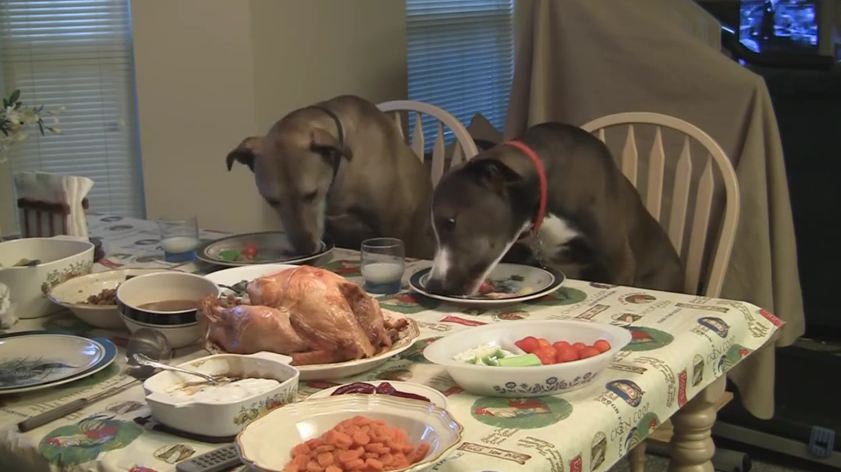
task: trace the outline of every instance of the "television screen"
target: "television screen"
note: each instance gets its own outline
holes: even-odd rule
[[[794,53],[799,52],[818,53],[818,29],[816,0],[740,0],[740,12],[739,39],[744,46],[756,53],[768,53],[779,52]]]

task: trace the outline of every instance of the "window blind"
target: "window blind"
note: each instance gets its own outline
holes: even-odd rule
[[[406,0],[409,99],[435,104],[446,110],[467,125],[476,113],[482,113],[499,131],[503,130],[513,74],[514,56],[513,33],[513,0]],[[424,121],[424,128],[427,132],[426,142],[432,144],[436,128]]]
[[[12,149],[9,158],[12,171],[41,171],[69,175],[81,175],[93,179],[95,184],[88,196],[91,210],[129,216],[143,216],[143,200],[136,125],[131,25],[129,0],[0,0],[0,64],[6,96],[14,89],[21,89],[21,100],[26,104],[65,109],[59,114],[61,134],[40,136],[37,131],[30,132],[28,140]]]

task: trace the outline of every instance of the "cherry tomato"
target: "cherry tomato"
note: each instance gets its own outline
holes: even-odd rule
[[[600,354],[599,350],[597,348],[593,347],[585,347],[585,348],[579,351],[579,354],[582,359],[587,359],[585,358],[593,357]]]
[[[543,348],[550,347],[551,347],[551,344],[544,338],[538,338],[537,340],[539,347]]]
[[[577,342],[572,345],[572,346],[575,350],[580,352],[583,349],[589,346],[581,342]]]
[[[515,341],[515,345],[527,353],[535,353],[538,348],[538,340],[531,336],[527,337],[523,338],[516,342]]]
[[[552,344],[552,345],[556,350],[557,351],[563,349],[569,348],[572,346],[566,341],[559,341]]]
[[[579,353],[575,349],[568,345],[556,350],[556,362],[561,363],[575,361],[579,359]]]
[[[554,364],[556,359],[556,354],[554,349],[550,346],[548,347],[543,347],[538,349],[535,353],[540,360],[541,364],[545,365]]]
[[[611,347],[610,343],[606,340],[602,339],[598,339],[594,344],[593,347],[594,347],[600,352],[604,352],[608,351],[612,348]]]
[[[481,283],[481,284],[479,288],[479,293],[482,294],[487,294],[495,291],[495,288],[490,281],[486,280]]]
[[[246,243],[243,247],[241,252],[242,256],[248,259],[254,259],[257,254],[257,246],[251,243]]]

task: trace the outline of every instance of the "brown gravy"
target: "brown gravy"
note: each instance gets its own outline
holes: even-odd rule
[[[197,309],[198,301],[192,300],[181,299],[179,300],[167,300],[145,303],[138,306],[141,309],[157,311],[169,311],[173,312]]]

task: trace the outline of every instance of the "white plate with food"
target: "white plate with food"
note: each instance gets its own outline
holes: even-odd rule
[[[123,269],[94,273],[72,278],[52,288],[47,297],[53,302],[69,310],[80,319],[91,326],[107,329],[124,329],[125,326],[119,315],[116,300],[116,291],[120,284],[129,279],[137,276],[164,271],[166,269]]]
[[[246,354],[262,351],[273,352],[291,356],[295,367],[301,371],[301,380],[334,379],[355,375],[377,367],[393,356],[407,350],[420,335],[419,327],[414,320],[403,315],[381,310],[377,301],[366,293],[360,286],[330,271],[308,266],[296,266],[285,270],[267,270],[266,275],[248,281],[248,295],[241,298],[225,296],[205,299],[201,304],[199,317],[207,348],[215,352]]]
[[[559,272],[554,273],[545,269],[519,264],[500,263],[492,271],[480,287],[478,293],[471,295],[456,296],[433,293],[427,290],[426,285],[431,269],[427,268],[421,269],[412,274],[409,280],[410,287],[416,292],[427,297],[459,305],[484,306],[499,306],[519,303],[540,298],[549,294],[560,288],[565,279],[565,275]]]
[[[448,411],[430,403],[410,401],[383,395],[346,395],[294,403],[275,410],[250,424],[239,434],[235,442],[242,461],[254,469],[269,472],[304,470],[311,460],[318,461],[318,456],[323,450],[338,451],[329,458],[343,466],[337,470],[390,470],[394,472],[418,472],[430,469],[435,463],[440,461],[462,441],[463,427]]]
[[[411,382],[373,380],[364,382],[355,382],[325,389],[309,396],[308,399],[326,398],[335,396],[357,394],[385,395],[414,400],[430,402],[443,409],[447,408],[447,399],[441,392],[425,385]]]
[[[116,346],[106,338],[92,338],[41,331],[26,331],[0,335],[0,394],[19,393],[47,388],[68,383],[98,372],[107,367],[115,360],[117,353]]]
[[[221,266],[234,267],[255,264],[280,263],[293,264],[299,264],[313,261],[329,253],[334,247],[333,243],[328,240],[322,241],[317,251],[311,254],[297,254],[292,247],[285,232],[279,231],[272,231],[232,235],[208,242],[197,250],[197,258],[208,263]]]

